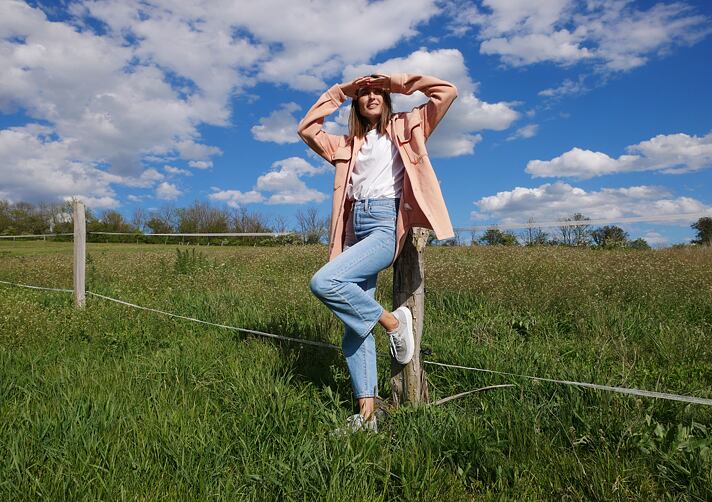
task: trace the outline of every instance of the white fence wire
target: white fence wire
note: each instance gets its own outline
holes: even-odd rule
[[[579,387],[643,397],[712,406],[712,399],[626,387],[604,385],[592,383],[533,376],[509,372],[424,360],[424,364],[438,366],[446,368],[480,372],[536,381]],[[291,337],[255,330],[216,323],[139,305],[89,291],[87,291],[87,295],[126,306],[200,324],[282,340],[303,345],[308,345],[340,351],[340,347],[328,343]],[[72,289],[52,288],[23,284],[0,280],[0,284],[31,289],[73,293]],[[491,386],[480,389],[465,392],[444,399],[432,404],[440,404],[471,393],[492,388],[498,388],[503,386]]]

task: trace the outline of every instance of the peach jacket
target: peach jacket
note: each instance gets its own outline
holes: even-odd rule
[[[396,225],[396,248],[394,260],[400,253],[409,229],[414,226],[432,229],[439,240],[453,237],[454,233],[439,185],[425,146],[426,141],[457,96],[457,88],[452,84],[434,77],[400,73],[391,75],[390,91],[394,93],[410,94],[419,90],[429,97],[429,101],[409,112],[395,113],[388,126],[387,133],[400,152],[405,168],[402,191]],[[335,166],[334,188],[329,236],[329,262],[343,251],[346,225],[351,212],[352,202],[346,196],[346,189],[356,158],[365,139],[356,137],[350,142],[347,135],[331,135],[322,130],[324,118],[336,110],[347,98],[337,83],[322,95],[307,113],[298,126],[299,135],[314,151]]]

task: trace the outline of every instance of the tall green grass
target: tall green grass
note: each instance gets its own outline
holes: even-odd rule
[[[452,369],[427,366],[432,399],[495,383],[516,383],[516,387],[477,394],[437,407],[397,409],[379,424],[379,434],[338,437],[330,434],[356,408],[341,353],[250,336],[144,312],[90,297],[85,310],[76,310],[69,295],[0,286],[0,499],[193,499],[216,498],[254,500],[552,500],[707,500],[712,499],[712,408],[627,396]],[[429,359],[524,374],[626,386],[712,397],[712,255],[705,248],[638,252],[559,249],[427,248],[424,345],[434,350]],[[308,278],[327,260],[324,247],[246,248],[202,247],[188,254],[175,247],[89,244],[88,289],[136,303],[215,322],[339,344],[342,326],[308,291]],[[71,287],[71,244],[0,243],[0,279],[57,287]],[[380,276],[377,298],[390,308],[390,270]],[[381,396],[389,396],[389,370],[386,358],[378,361]],[[388,352],[381,331],[377,332],[379,350]]]

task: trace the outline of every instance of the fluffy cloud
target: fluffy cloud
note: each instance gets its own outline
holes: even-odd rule
[[[106,207],[116,207],[119,203],[110,184],[122,182],[122,177],[101,170],[74,154],[74,144],[70,141],[59,139],[50,127],[30,124],[26,126],[0,130],[0,176],[4,198],[16,201],[41,199],[49,196],[54,200],[63,200],[76,195],[86,201],[91,198],[93,208]]]
[[[461,36],[476,27],[481,53],[499,56],[506,64],[518,66],[548,61],[566,65],[588,60],[608,71],[628,70],[645,64],[650,57],[668,51],[675,46],[695,44],[711,32],[708,18],[695,12],[686,2],[656,3],[645,11],[629,0],[589,0],[583,3],[572,0],[545,0],[534,2],[527,0],[482,0],[477,4],[456,0],[449,2],[449,10],[453,14],[452,31]]]
[[[675,197],[666,188],[651,186],[636,186],[624,188],[603,188],[598,191],[588,191],[562,182],[558,182],[533,188],[517,187],[510,191],[504,191],[492,196],[484,197],[474,203],[478,210],[471,212],[471,217],[476,220],[496,220],[502,223],[525,222],[530,218],[540,222],[553,221],[579,213],[594,219],[610,219],[641,216],[650,217],[712,211],[712,207],[690,197]]]
[[[259,119],[259,125],[252,126],[251,130],[253,137],[259,141],[269,141],[281,144],[290,143],[295,143],[300,141],[296,131],[298,123],[293,113],[301,109],[295,102],[286,103],[266,117]]]
[[[303,176],[311,176],[327,172],[327,167],[314,167],[302,158],[292,157],[273,163],[271,171],[259,177],[256,183],[256,189],[265,192],[272,192],[266,203],[271,204],[301,204],[309,202],[319,203],[326,199],[326,194],[320,192],[307,186],[301,178]]]
[[[215,192],[209,195],[210,199],[224,202],[233,207],[256,202],[264,202],[268,204],[302,204],[310,202],[319,203],[326,199],[327,195],[307,186],[301,178],[305,176],[312,176],[324,173],[330,172],[330,166],[324,163],[320,166],[316,167],[300,157],[291,157],[273,163],[270,171],[258,177],[254,189],[248,192],[215,189]]]
[[[529,124],[518,129],[511,135],[506,139],[509,141],[519,139],[528,139],[533,137],[537,134],[539,126],[538,124]]]
[[[192,176],[191,172],[185,169],[183,169],[168,165],[165,165],[163,168],[165,172],[169,173],[171,175],[177,175]]]
[[[155,194],[156,198],[166,200],[173,200],[179,197],[182,193],[175,184],[170,183],[166,182],[162,182],[156,187]]]
[[[219,190],[218,190],[210,194],[209,199],[217,201],[224,202],[231,207],[237,208],[246,204],[263,202],[264,198],[261,193],[253,190],[248,192],[243,192],[236,190]]]
[[[661,247],[667,245],[669,242],[668,238],[659,233],[660,232],[651,231],[644,234],[642,238],[647,241],[650,246],[655,247]]]
[[[171,0],[79,0],[60,12],[64,22],[50,21],[41,9],[17,0],[0,2],[0,113],[23,112],[33,120],[51,125],[54,135],[42,151],[54,158],[63,149],[62,160],[75,171],[63,171],[65,164],[59,164],[65,193],[76,194],[92,189],[97,201],[116,205],[111,185],[139,179],[151,162],[183,159],[196,169],[208,169],[221,150],[201,142],[200,125],[231,126],[231,100],[259,81],[286,84],[298,90],[324,89],[326,80],[338,74],[346,64],[364,63],[380,52],[417,33],[417,26],[439,12],[435,0],[384,0],[376,3],[365,0],[335,4],[326,0],[314,0],[307,3],[287,0],[259,0],[203,2],[175,2]],[[40,183],[33,187],[2,184],[2,193],[38,198],[56,197],[59,191]],[[0,166],[0,180],[16,176],[12,171],[35,161],[38,154],[29,150],[12,164],[5,162]],[[254,134],[281,141],[298,141],[277,135],[267,122],[256,129]],[[93,174],[95,189],[76,173],[77,168]]]
[[[210,169],[213,165],[212,161],[189,161],[189,166],[194,168],[203,170],[206,169]]]
[[[540,96],[550,98],[555,98],[564,96],[582,94],[588,90],[584,82],[584,77],[582,76],[575,81],[570,79],[565,79],[559,86],[551,88],[544,89],[537,94]]]
[[[210,3],[192,2],[122,0],[114,2],[87,1],[83,3],[86,12],[107,24],[116,35],[140,41],[140,57],[158,62],[216,96],[223,96],[235,83],[243,84],[255,79],[286,84],[302,90],[319,90],[325,86],[324,79],[337,73],[345,64],[363,62],[405,38],[415,35],[417,26],[439,12],[435,0],[384,0],[376,3],[365,0],[337,3],[326,0],[299,1],[283,0],[243,0],[238,3],[224,0]],[[250,36],[235,37],[235,32],[244,32]],[[210,109],[211,100],[207,100],[206,109]],[[234,69],[244,70],[236,75]]]
[[[482,138],[477,132],[485,129],[498,130],[506,129],[519,117],[519,113],[513,109],[511,104],[506,102],[488,103],[479,99],[476,95],[479,85],[471,80],[461,52],[455,49],[443,49],[430,52],[421,48],[404,58],[394,58],[377,65],[347,66],[344,72],[344,80],[349,80],[361,75],[376,73],[383,73],[387,74],[399,72],[416,73],[435,76],[454,83],[458,89],[458,97],[430,139],[428,150],[433,156],[450,157],[472,154],[475,146]],[[393,104],[396,111],[408,110],[425,102],[427,99],[421,92],[408,96],[393,94]]]
[[[604,153],[581,149],[577,147],[549,161],[533,160],[527,163],[526,172],[536,177],[573,177],[584,179],[607,174],[623,172],[656,170],[669,174],[676,174],[699,170],[712,166],[712,132],[700,137],[679,133],[670,135],[658,135],[651,139],[626,148],[627,153],[615,159]]]

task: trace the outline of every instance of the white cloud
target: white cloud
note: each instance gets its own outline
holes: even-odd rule
[[[222,153],[220,149],[216,147],[197,143],[192,140],[179,141],[175,146],[182,158],[194,162],[203,162],[207,163],[212,161],[207,160],[210,156],[218,155]]]
[[[175,2],[171,0],[87,0],[70,3],[61,13],[66,22],[50,21],[43,11],[18,0],[0,2],[0,113],[25,112],[27,116],[50,125],[54,135],[44,151],[66,149],[65,161],[95,171],[98,189],[111,194],[111,184],[140,183],[147,163],[183,159],[196,169],[208,169],[219,150],[201,140],[200,125],[231,126],[231,103],[234,96],[250,101],[253,96],[246,90],[263,80],[305,90],[323,90],[326,80],[338,75],[345,65],[365,63],[377,54],[416,34],[418,26],[439,12],[436,0],[386,0],[373,3],[366,0],[335,4],[326,0],[299,2],[288,0],[246,0],[239,2]],[[57,196],[57,191],[40,184],[20,190],[39,199]],[[37,154],[29,150],[11,166],[5,162],[0,167],[0,180],[6,172],[33,161]],[[66,191],[79,194],[87,184],[74,174],[64,172],[67,182],[78,181]],[[105,195],[94,193],[99,201]]]
[[[584,179],[607,174],[623,172],[656,170],[668,174],[678,174],[712,167],[712,132],[700,137],[687,135],[682,133],[667,135],[659,135],[635,145],[627,146],[626,151],[630,153],[613,158],[604,153],[581,149],[577,147],[549,161],[533,160],[527,163],[526,172],[536,177],[573,177]]]
[[[227,202],[229,206],[236,207],[250,203],[263,202],[267,204],[302,204],[310,202],[319,203],[326,199],[327,195],[307,186],[301,178],[305,176],[312,176],[329,172],[333,169],[329,164],[322,162],[320,166],[316,167],[300,157],[290,157],[273,163],[270,171],[258,177],[255,185],[251,191],[243,192],[236,190],[222,190],[217,187],[213,187],[214,193],[209,195],[209,199]]]
[[[153,60],[192,81],[212,95],[223,95],[233,84],[256,78],[272,82],[284,83],[301,90],[319,90],[325,86],[324,78],[335,74],[346,64],[367,61],[381,51],[392,47],[401,40],[416,34],[416,27],[439,11],[434,0],[385,0],[375,3],[364,0],[336,3],[325,0],[313,0],[307,3],[288,0],[243,0],[239,2],[202,3],[155,0],[149,3],[130,0],[125,2],[85,2],[91,14],[108,24],[115,34],[130,33],[141,40],[139,55],[145,59]],[[231,35],[238,30],[249,33],[249,37],[236,38]],[[247,76],[231,71],[236,68],[247,69]]]
[[[131,187],[145,188],[152,187],[156,183],[165,179],[165,176],[152,167],[144,171],[137,177],[124,177],[121,179],[121,183]]]
[[[177,198],[182,195],[182,191],[179,190],[176,185],[168,182],[161,182],[157,187],[155,191],[155,195],[158,199],[169,200],[173,200]]]
[[[325,89],[325,78],[335,75],[347,64],[357,64],[366,62],[380,52],[394,46],[402,40],[417,35],[416,27],[439,12],[435,0],[386,0],[375,2],[356,0],[349,2],[332,2],[328,0],[314,0],[308,3],[285,0],[274,0],[260,1],[242,1],[223,14],[249,30],[257,39],[282,48],[272,53],[272,58],[260,66],[259,79],[289,84],[293,88],[316,91]]]
[[[203,170],[204,169],[209,169],[213,166],[213,162],[211,161],[189,161],[189,166],[194,168]]]
[[[589,0],[585,2],[570,0],[545,0],[534,2],[527,0],[481,0],[481,8],[464,1],[454,0],[449,3],[448,10],[453,18],[451,32],[461,36],[473,28],[477,28],[477,38],[481,41],[480,53],[499,56],[504,63],[514,66],[526,65],[546,61],[567,65],[583,61],[593,61],[601,70],[612,71],[628,70],[645,64],[650,57],[667,52],[676,46],[693,45],[712,31],[707,17],[699,14],[686,2],[664,3],[660,2],[645,10],[629,0]]]
[[[246,204],[253,203],[263,202],[264,198],[262,194],[256,191],[243,192],[236,190],[218,190],[208,196],[212,200],[224,202],[229,206],[236,208]]]
[[[163,168],[165,172],[169,173],[171,175],[175,175],[192,176],[192,172],[188,171],[190,170],[183,169],[168,165],[165,165]]]
[[[16,202],[22,200],[63,200],[76,195],[85,200],[91,199],[94,208],[103,207],[114,207],[119,204],[111,184],[121,182],[123,178],[98,169],[91,163],[74,154],[74,146],[70,141],[58,139],[52,128],[35,124],[29,124],[25,126],[0,130],[0,182],[6,198]]]
[[[588,90],[584,83],[584,77],[580,76],[576,81],[569,79],[565,79],[558,87],[544,89],[537,94],[540,96],[550,98],[555,98],[565,96],[581,94]]]
[[[657,232],[653,231],[646,232],[642,237],[651,247],[661,247],[665,246],[669,244],[669,239]]]
[[[255,189],[272,193],[266,201],[267,204],[301,204],[309,202],[319,203],[326,199],[326,194],[322,193],[317,190],[307,187],[301,176],[311,176],[327,172],[327,167],[314,167],[302,158],[296,157],[290,157],[273,163],[272,170],[259,177],[256,182]]]
[[[479,99],[476,95],[479,85],[471,80],[461,52],[456,49],[443,49],[430,52],[423,48],[403,58],[394,58],[377,65],[348,66],[344,71],[344,79],[349,80],[361,75],[370,74],[375,72],[388,74],[398,72],[415,73],[435,76],[451,82],[458,88],[458,97],[450,108],[446,115],[429,140],[428,150],[433,156],[448,157],[472,154],[475,146],[482,138],[477,132],[485,129],[500,130],[506,129],[519,117],[519,113],[513,109],[511,104],[506,102],[488,103]],[[423,93],[418,92],[409,96],[392,94],[393,104],[396,111],[408,110],[427,101]]]
[[[503,223],[526,222],[530,217],[537,221],[553,221],[577,213],[581,213],[593,219],[610,219],[634,216],[650,216],[709,211],[712,207],[690,197],[675,197],[666,188],[651,186],[636,186],[624,188],[603,188],[597,191],[588,191],[562,182],[558,182],[533,188],[517,187],[510,191],[504,191],[492,196],[483,197],[474,203],[478,210],[471,212],[471,217],[476,220],[495,220]]]
[[[259,141],[269,141],[281,144],[290,143],[296,143],[301,141],[296,132],[298,123],[293,113],[301,109],[299,105],[293,102],[286,103],[266,117],[259,119],[259,125],[252,126],[251,130],[253,137]]]
[[[528,139],[533,137],[537,134],[539,126],[538,124],[529,124],[518,129],[511,135],[506,139],[509,141],[519,139]]]

